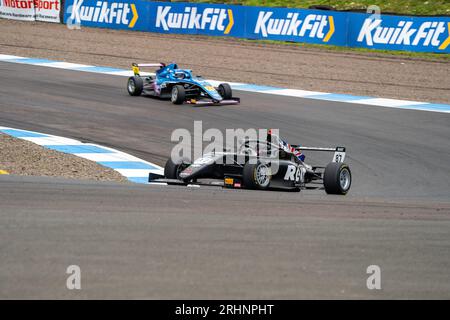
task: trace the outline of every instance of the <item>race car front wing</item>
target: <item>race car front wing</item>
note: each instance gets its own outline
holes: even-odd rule
[[[236,97],[232,97],[231,99],[218,101],[216,100],[207,100],[199,99],[201,100],[194,99],[190,99],[186,101],[187,104],[198,105],[206,106],[207,105],[235,105],[240,103],[240,98]]]

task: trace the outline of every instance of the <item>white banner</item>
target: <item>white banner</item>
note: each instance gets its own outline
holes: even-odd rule
[[[61,0],[0,0],[0,18],[28,21],[36,21],[34,20],[59,23],[60,21]]]
[[[60,19],[61,1],[59,0],[34,0],[36,19],[38,21],[53,22],[60,23]]]
[[[0,0],[0,17],[2,18],[18,20],[31,21],[35,21],[35,17],[34,0]]]

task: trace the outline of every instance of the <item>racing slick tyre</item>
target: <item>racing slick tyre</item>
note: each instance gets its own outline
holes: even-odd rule
[[[223,83],[218,86],[218,91],[221,96],[224,100],[228,100],[232,98],[232,90],[229,84],[227,83]]]
[[[271,179],[271,175],[270,168],[265,164],[259,161],[255,164],[245,163],[243,170],[243,183],[245,188],[252,189],[256,189],[263,190],[268,189]]]
[[[128,93],[132,96],[137,96],[141,95],[144,86],[142,78],[141,78],[137,76],[133,76],[128,79],[127,87]]]
[[[350,169],[348,165],[344,163],[331,162],[326,166],[323,177],[323,181],[326,193],[331,194],[345,195],[349,191],[351,184],[351,173]]]
[[[184,87],[181,85],[176,85],[172,87],[171,98],[171,102],[174,104],[182,104],[185,100],[185,96],[186,96]]]
[[[175,162],[170,158],[169,158],[166,163],[164,170],[164,174],[165,178],[170,179],[174,179],[181,180],[179,176],[180,173],[190,164],[188,160],[186,159],[179,159],[181,160]]]

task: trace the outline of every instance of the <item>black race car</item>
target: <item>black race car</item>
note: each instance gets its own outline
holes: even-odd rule
[[[215,152],[209,153],[191,163],[187,159],[168,160],[165,165],[164,176],[149,174],[149,182],[164,182],[168,184],[179,185],[195,184],[200,185],[216,185],[231,188],[238,188],[268,190],[278,190],[299,191],[303,189],[325,189],[326,193],[343,195],[347,194],[351,186],[352,176],[349,166],[343,162],[346,154],[345,147],[326,148],[291,146],[276,136],[271,136],[269,141],[246,140],[240,146],[237,152]],[[302,151],[315,151],[334,152],[332,162],[325,166],[312,166],[304,162]]]

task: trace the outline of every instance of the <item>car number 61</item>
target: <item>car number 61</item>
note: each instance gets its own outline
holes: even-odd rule
[[[335,162],[340,163],[344,161],[345,157],[345,152],[341,152],[337,151],[334,154],[333,158],[333,162]]]

